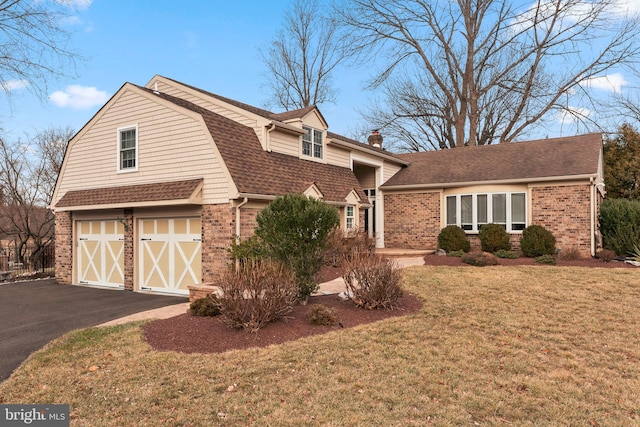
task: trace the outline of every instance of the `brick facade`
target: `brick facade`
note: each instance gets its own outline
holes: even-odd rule
[[[423,193],[384,194],[384,232],[385,246],[389,248],[412,249],[437,249],[437,237],[440,231],[440,192],[425,192]]]
[[[563,249],[575,248],[584,256],[591,256],[591,191],[590,184],[572,185],[543,186],[531,188],[531,204],[527,207],[531,213],[531,224],[541,225],[553,233],[556,238],[558,248]],[[423,193],[396,193],[384,194],[385,232],[385,246],[389,248],[414,249],[437,249],[437,237],[440,231],[440,194],[436,192],[425,192]],[[518,252],[520,247],[521,234],[510,234],[511,249]],[[480,250],[480,242],[477,235],[468,235],[472,250]]]
[[[531,189],[531,201],[532,224],[540,225],[552,232],[556,239],[558,249],[577,248],[583,256],[591,256],[591,232],[590,203],[591,193],[589,184],[583,185],[547,186],[535,187]]]
[[[55,256],[56,260],[55,265],[55,276],[58,282],[62,284],[72,284],[73,262],[73,243],[72,220],[72,216],[71,212],[57,212],[55,215],[55,223],[56,245]]]
[[[202,205],[202,282],[214,282],[219,276],[222,270],[229,265],[231,258],[227,250],[231,242],[231,238],[235,233],[235,209],[228,204],[221,204],[217,205]]]
[[[123,250],[124,262],[123,270],[124,278],[124,289],[133,291],[134,287],[134,236],[133,232],[134,228],[133,209],[124,209],[122,222],[124,227],[124,246]]]

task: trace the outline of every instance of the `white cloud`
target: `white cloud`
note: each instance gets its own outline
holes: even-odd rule
[[[109,96],[106,91],[99,91],[97,88],[78,85],[70,85],[63,91],[55,91],[48,97],[56,106],[63,107],[70,107],[76,109],[85,109],[104,104],[108,100]]]
[[[1,82],[0,85],[4,91],[9,92],[10,92],[14,90],[26,88],[28,86],[28,82],[25,80],[10,80],[5,82]]]
[[[93,1],[94,0],[56,0],[57,3],[61,5],[80,10],[84,10],[88,9],[91,5]]]
[[[637,16],[640,15],[640,1],[636,0],[616,0],[614,9],[616,14],[625,15],[633,15]]]
[[[569,106],[566,110],[561,111],[556,114],[555,120],[563,125],[567,125],[574,124],[578,123],[582,119],[588,118],[591,114],[591,110],[585,108],[577,107],[573,107]]]
[[[587,88],[610,91],[616,93],[621,93],[622,87],[627,85],[628,83],[622,74],[618,73],[603,76],[587,78],[580,82],[580,85]]]

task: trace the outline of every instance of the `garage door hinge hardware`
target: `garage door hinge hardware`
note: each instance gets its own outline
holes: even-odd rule
[[[200,242],[203,240],[199,238],[194,238],[193,241],[196,242]]]
[[[149,238],[141,238],[141,241],[150,241],[153,239]]]
[[[89,239],[87,238],[80,237],[79,240],[82,241],[86,241]]]
[[[86,281],[82,281],[81,279],[80,283],[83,284],[87,284],[90,282]]]
[[[152,290],[152,288],[150,287],[146,287],[142,286],[141,289],[144,290]]]

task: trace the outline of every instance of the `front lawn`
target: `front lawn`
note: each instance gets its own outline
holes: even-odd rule
[[[265,348],[214,354],[187,354],[154,351],[142,339],[140,324],[93,329],[68,334],[37,353],[0,386],[0,403],[70,403],[73,426],[130,425],[144,426],[289,425],[369,426],[374,425],[640,425],[640,270],[558,267],[490,267],[484,268],[418,267],[404,270],[405,289],[425,300],[422,312]]]

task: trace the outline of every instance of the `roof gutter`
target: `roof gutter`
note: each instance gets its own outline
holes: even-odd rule
[[[293,135],[302,135],[306,134],[306,131],[299,127],[278,121],[272,120],[267,125],[272,127],[268,130],[270,131],[277,128],[277,129]]]
[[[386,185],[384,184],[379,188],[384,191],[393,190],[405,190],[428,189],[436,189],[458,187],[468,186],[489,185],[521,184],[557,181],[564,181],[591,180],[595,178],[595,175],[591,174],[584,174],[582,175],[556,176],[552,177],[523,178],[519,179],[495,180],[477,181],[458,182],[446,183],[420,184],[398,185]]]

